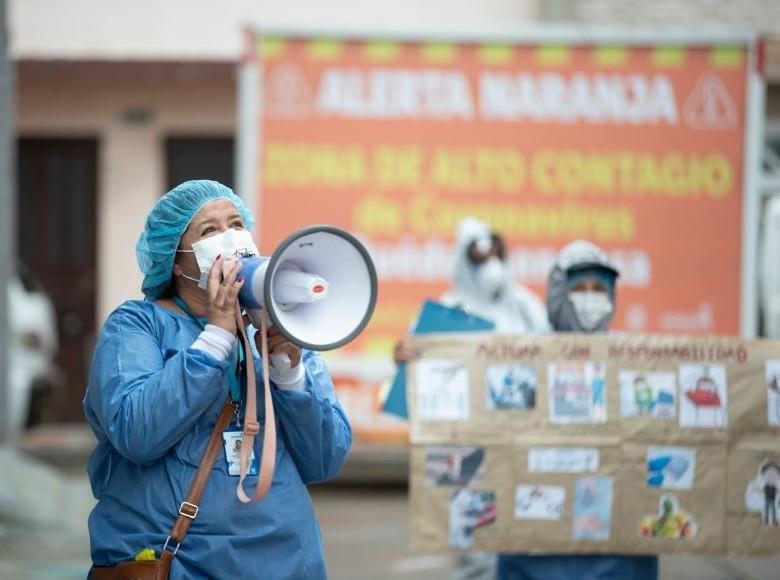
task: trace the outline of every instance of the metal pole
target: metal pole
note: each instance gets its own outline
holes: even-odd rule
[[[9,364],[10,334],[7,298],[7,286],[13,272],[15,260],[16,202],[14,194],[13,147],[13,130],[12,103],[14,89],[13,69],[10,60],[8,42],[7,0],[0,0],[0,444],[9,437],[9,387]]]
[[[759,231],[761,219],[760,180],[764,142],[765,96],[766,89],[762,73],[757,66],[759,56],[756,52],[763,48],[755,41],[749,45],[747,53],[748,59],[747,82],[747,105],[745,129],[745,138],[743,194],[743,234],[741,289],[740,335],[746,338],[755,338],[758,330],[758,285],[757,280],[759,247]]]
[[[242,198],[247,207],[257,220],[256,231],[260,231],[260,219],[258,201],[258,196],[256,188],[260,171],[258,162],[259,104],[258,86],[260,82],[257,62],[248,61],[241,64],[238,73],[238,96],[235,157],[236,191]]]
[[[255,216],[257,224],[256,233],[260,231],[261,221],[259,199],[257,188],[260,173],[258,152],[260,127],[260,73],[257,58],[257,48],[258,36],[254,28],[248,27],[244,31],[244,54],[238,70],[235,163],[235,175],[236,191],[243,199],[250,212]]]

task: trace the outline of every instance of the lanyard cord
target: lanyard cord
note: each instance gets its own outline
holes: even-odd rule
[[[265,422],[259,473],[254,496],[250,497],[244,491],[243,484],[248,474],[251,453],[254,447],[254,441],[260,430],[260,425],[257,419],[257,399],[254,360],[249,361],[246,366],[248,388],[247,389],[246,414],[239,461],[240,469],[240,476],[237,488],[238,499],[243,503],[256,502],[263,498],[270,490],[275,470],[276,448],[276,431],[275,414],[270,387],[268,361],[268,330],[270,323],[266,310],[261,310],[261,352],[263,375]],[[249,342],[243,323],[240,307],[236,302],[235,317],[239,335],[239,365],[236,373],[227,372],[231,388],[231,396],[235,402],[240,401],[240,386],[238,378],[245,351],[250,349]],[[174,295],[173,300],[180,308],[198,323],[201,328],[205,328],[205,321],[195,316],[187,304],[179,296]],[[236,390],[237,396],[234,396],[234,383]]]
[[[242,341],[238,339],[238,360],[236,365],[232,372],[229,367],[226,373],[230,388],[231,399],[236,403],[241,402],[241,389],[240,378],[245,361],[245,355]],[[197,317],[186,302],[174,293],[173,298],[174,303],[199,325],[201,329],[205,329],[206,319],[202,317]]]

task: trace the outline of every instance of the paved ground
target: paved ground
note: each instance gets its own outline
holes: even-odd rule
[[[48,580],[84,578],[89,565],[86,520],[92,501],[81,459],[61,463],[57,469],[34,463],[0,449],[0,580]],[[329,486],[312,487],[312,493],[321,523],[330,576],[334,580],[447,580],[453,562],[448,555],[415,554],[408,548],[408,502],[404,487]],[[738,559],[690,557],[664,557],[661,564],[662,580],[780,580],[780,559]],[[8,517],[15,513],[21,517]]]

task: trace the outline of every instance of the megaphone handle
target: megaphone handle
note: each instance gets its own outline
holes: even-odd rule
[[[242,317],[240,307],[236,300],[236,322],[247,356],[252,359],[251,364],[247,364],[247,399],[242,444],[239,463],[240,469],[240,476],[237,488],[238,499],[243,503],[259,500],[266,495],[270,488],[275,468],[276,442],[275,416],[269,378],[267,332],[270,325],[267,314],[264,309],[260,312],[261,320],[261,351],[263,370],[265,416],[264,433],[259,475],[255,493],[251,500],[244,491],[243,483],[248,473],[250,460],[256,434],[260,432],[257,417],[257,401],[254,359]]]
[[[280,352],[278,353],[274,353],[270,355],[274,368],[279,372],[284,373],[289,371],[292,367],[292,362],[290,357],[287,352]]]

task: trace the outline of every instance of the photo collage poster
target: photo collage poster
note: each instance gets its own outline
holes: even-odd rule
[[[780,458],[774,442],[780,431],[780,350],[776,343],[723,338],[703,339],[656,335],[611,337],[603,336],[494,337],[454,336],[418,339],[422,357],[410,367],[412,461],[413,543],[422,549],[556,551],[576,553],[691,553],[780,554]],[[756,448],[735,485],[731,464],[739,459],[734,442]],[[735,540],[740,530],[768,540],[752,544]],[[740,486],[740,502],[728,501],[734,492],[731,486]]]

